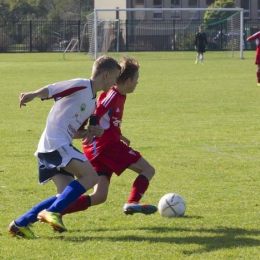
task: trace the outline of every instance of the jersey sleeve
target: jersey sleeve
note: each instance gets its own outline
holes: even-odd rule
[[[111,110],[115,105],[117,101],[117,95],[116,91],[112,90],[111,90],[107,93],[103,92],[99,97],[98,99],[98,103],[97,107],[94,112],[94,114],[98,116],[99,119]]]
[[[54,99],[63,97],[68,96],[76,92],[86,88],[88,87],[86,84],[86,80],[82,80],[78,79],[79,80],[71,80],[54,83],[46,86],[49,92],[49,96],[45,99],[50,99],[54,98]]]
[[[260,38],[260,31],[252,35],[247,38],[247,41],[256,40],[254,39]]]
[[[197,34],[196,32],[195,38],[194,45],[197,46]]]

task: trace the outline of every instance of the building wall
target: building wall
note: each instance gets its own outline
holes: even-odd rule
[[[102,8],[127,8],[127,1],[123,0],[111,0],[107,1],[103,0],[95,0],[94,3],[94,7],[95,9]],[[99,18],[102,19],[117,19],[117,15],[115,11],[110,11],[112,12],[100,12],[99,14]],[[126,18],[126,13],[124,12],[120,12],[120,16],[119,19],[125,20]]]
[[[156,7],[171,8],[207,8],[214,0],[178,0],[173,1],[171,0],[167,0],[155,1],[161,3],[161,5],[157,6],[154,5],[155,0],[111,0],[107,1],[103,0],[95,0],[94,3],[95,8],[138,8],[152,8]],[[249,6],[249,9],[244,11],[244,17],[250,19],[260,19],[260,7],[257,0],[235,0],[236,7],[240,7]],[[178,19],[180,14],[177,12],[173,13],[167,12],[160,14],[160,12],[155,13],[146,13],[145,19],[159,20]],[[186,19],[192,16],[194,20],[195,19],[202,19],[204,15],[204,12],[196,13],[188,12],[190,13],[182,14],[181,18]],[[115,19],[115,12],[106,13],[102,14],[105,19]],[[143,19],[145,13],[140,12],[132,14],[132,18],[137,19]],[[125,12],[120,12],[120,19],[125,19],[126,15]]]

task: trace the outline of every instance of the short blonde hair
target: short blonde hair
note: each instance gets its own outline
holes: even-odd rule
[[[109,72],[116,70],[121,70],[121,66],[119,64],[114,58],[104,55],[100,57],[94,62],[92,72],[92,77],[96,77],[100,75],[102,73],[106,71],[110,71]]]

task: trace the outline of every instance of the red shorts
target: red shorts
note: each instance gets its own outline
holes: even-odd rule
[[[256,65],[260,65],[260,48],[257,48],[256,52],[256,56],[255,63]]]
[[[118,176],[127,168],[132,164],[136,163],[141,157],[142,157],[140,153],[134,150],[121,141],[117,142],[113,143],[106,146],[99,155],[92,160],[90,160],[91,163],[94,168],[99,175],[104,175],[108,176],[109,181],[114,171]]]

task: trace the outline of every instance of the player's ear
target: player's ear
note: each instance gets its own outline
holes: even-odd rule
[[[131,77],[128,77],[125,82],[126,83],[128,84],[132,82],[132,81]]]
[[[108,76],[108,71],[104,71],[103,74],[103,79],[107,78]]]

